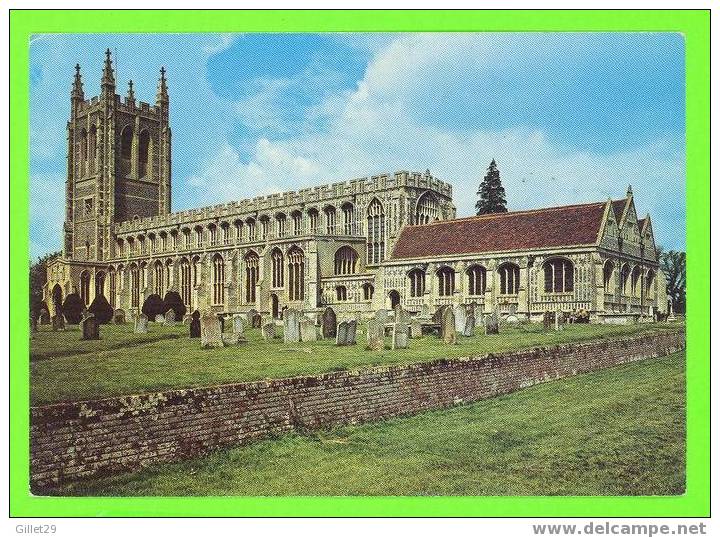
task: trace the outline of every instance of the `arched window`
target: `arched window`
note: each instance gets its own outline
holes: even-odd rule
[[[131,307],[138,308],[140,304],[140,276],[139,269],[137,265],[133,263],[130,267],[130,277],[131,299]]]
[[[603,269],[603,277],[604,293],[613,293],[615,285],[614,280],[614,274],[615,266],[612,261],[609,260],[605,262]]]
[[[358,257],[359,257],[356,251],[350,246],[343,246],[336,251],[334,259],[335,274],[338,275],[355,274],[357,265]]]
[[[265,215],[260,217],[260,240],[267,240],[269,231],[270,220],[268,216]]]
[[[87,158],[88,135],[86,129],[83,128],[81,131],[80,136],[79,158],[81,166],[81,175],[85,175],[85,165]]]
[[[164,267],[161,261],[157,260],[154,264],[153,275],[154,289],[154,293],[162,297],[164,296],[164,286],[165,282],[164,273]]]
[[[295,211],[291,214],[293,225],[293,234],[297,236],[302,234],[302,213],[299,211]]]
[[[656,297],[655,286],[656,276],[654,271],[651,269],[647,271],[646,282],[646,295],[648,299],[653,299]]]
[[[254,218],[250,218],[246,221],[248,232],[248,242],[252,242],[256,240],[256,221]]]
[[[217,243],[217,226],[213,223],[212,223],[208,225],[209,237],[210,245],[216,245]]]
[[[222,222],[220,225],[222,237],[222,242],[224,245],[228,245],[231,243],[230,230],[230,224],[227,222]]]
[[[641,292],[642,286],[642,279],[641,275],[642,273],[639,265],[636,265],[632,271],[631,280],[631,296],[639,297]]]
[[[168,249],[168,245],[167,238],[168,236],[166,231],[161,231],[159,235],[160,239],[159,243],[159,247],[160,251],[165,251]]]
[[[114,268],[110,267],[108,271],[108,301],[110,305],[114,308],[116,304],[117,283],[116,282],[116,272]]]
[[[343,217],[343,233],[346,235],[352,235],[356,233],[355,216],[355,206],[351,203],[348,202],[343,204],[341,208]]]
[[[630,268],[629,264],[625,263],[621,269],[620,279],[621,291],[623,295],[629,295],[630,287]]]
[[[149,251],[150,253],[154,253],[155,252],[157,247],[156,236],[156,235],[152,232],[148,234],[149,247]]]
[[[224,305],[225,301],[225,269],[223,257],[219,254],[215,254],[213,257],[213,305]]]
[[[125,253],[124,249],[125,243],[125,242],[122,238],[118,238],[117,241],[117,255],[122,257]]]
[[[420,269],[412,269],[408,274],[409,281],[410,285],[410,297],[421,297],[425,294],[426,275],[425,271]]]
[[[184,228],[181,230],[182,236],[182,248],[185,249],[189,249],[191,245],[190,244],[190,229],[188,228]]]
[[[246,304],[255,303],[256,299],[256,288],[259,277],[259,258],[257,254],[251,251],[244,257],[246,269],[245,292]]]
[[[428,191],[421,195],[416,205],[415,222],[417,224],[426,224],[435,221],[439,219],[439,205],[435,195]]]
[[[499,267],[498,272],[500,279],[500,295],[514,295],[518,293],[519,286],[520,270],[519,266],[512,263],[504,263]]]
[[[237,243],[242,242],[243,238],[242,237],[243,224],[244,224],[242,220],[237,219],[233,223],[233,224],[235,231],[235,242]]]
[[[190,306],[191,302],[191,298],[192,280],[190,263],[187,258],[183,258],[180,263],[180,291],[183,302],[185,305]]]
[[[289,299],[293,301],[304,300],[304,253],[299,247],[293,246],[288,253],[288,265],[289,287]]]
[[[438,294],[441,296],[452,296],[455,289],[455,271],[449,267],[443,267],[437,271],[438,289]]]
[[[194,256],[191,261],[192,283],[193,286],[197,286],[200,282],[200,268],[199,266],[200,260],[198,256]]]
[[[483,295],[486,290],[486,269],[478,265],[473,265],[467,269],[468,283],[468,294],[471,296],[476,296]]]
[[[121,139],[121,157],[130,161],[132,154],[133,130],[131,126],[127,126],[122,130]]]
[[[80,276],[80,297],[84,305],[88,305],[90,298],[90,275],[88,271],[83,271]]]
[[[317,234],[319,230],[319,212],[316,208],[312,208],[308,210],[309,222],[309,230],[311,234]]]
[[[194,228],[195,236],[195,245],[198,247],[202,247],[203,245],[204,234],[203,229],[201,226],[197,226]]]
[[[327,206],[324,210],[326,225],[326,233],[332,235],[336,234],[336,210],[334,206]]]
[[[166,292],[169,291],[173,284],[173,261],[170,259],[168,259],[165,264],[165,288]]]
[[[272,252],[271,256],[272,260],[272,288],[282,288],[284,285],[284,257],[280,249],[276,248]]]
[[[172,229],[170,233],[171,241],[171,249],[173,250],[177,250],[178,246],[178,232],[176,229]]]
[[[340,286],[336,286],[336,300],[340,302],[341,301],[346,301],[347,299],[347,288],[343,285],[338,285]]]
[[[105,273],[101,271],[95,274],[95,297],[102,295],[104,296],[105,278]]]
[[[554,258],[546,261],[543,266],[544,272],[544,291],[547,293],[563,293],[572,292],[574,287],[574,269],[571,261],[564,258]]]
[[[286,221],[287,221],[285,213],[280,213],[275,216],[276,222],[277,237],[284,237],[286,233]]]
[[[368,207],[367,214],[367,231],[368,235],[367,252],[367,263],[371,265],[378,264],[383,261],[385,249],[385,216],[383,207],[379,200],[375,197]]]
[[[96,156],[97,134],[97,129],[95,125],[92,125],[89,132],[88,145],[88,154],[91,174],[96,171]]]
[[[139,162],[138,171],[140,177],[147,178],[151,175],[152,160],[151,156],[151,139],[147,130],[140,131],[139,140],[139,154],[138,158]]]
[[[369,283],[365,283],[362,287],[363,287],[363,294],[364,300],[372,300],[374,293],[374,287],[373,285]]]

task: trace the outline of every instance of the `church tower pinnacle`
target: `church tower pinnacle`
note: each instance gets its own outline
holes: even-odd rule
[[[102,95],[106,97],[110,97],[114,99],[115,89],[115,81],[114,72],[112,66],[111,53],[109,47],[105,54],[106,56],[101,81]]]

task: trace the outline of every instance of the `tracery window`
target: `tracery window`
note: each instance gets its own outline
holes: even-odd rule
[[[410,285],[410,297],[421,297],[425,294],[426,275],[425,271],[420,269],[412,269],[408,274],[409,281]]]
[[[383,261],[385,250],[385,215],[383,207],[379,200],[375,198],[368,207],[367,214],[367,230],[368,234],[367,253],[367,263],[371,265],[378,264]]]
[[[498,272],[500,279],[500,295],[514,295],[518,293],[519,287],[520,270],[519,266],[512,263],[505,263],[499,267]]]
[[[570,260],[563,258],[555,258],[547,261],[543,264],[544,272],[544,289],[546,293],[561,293],[572,292],[574,287],[574,267]]]
[[[468,283],[468,295],[475,296],[483,295],[486,290],[486,269],[478,265],[474,265],[467,269]]]
[[[272,262],[272,288],[282,288],[284,285],[284,257],[280,249],[275,248],[271,254]]]
[[[334,259],[334,273],[338,275],[355,274],[357,265],[358,257],[359,257],[356,251],[350,246],[343,246],[336,251]]]
[[[299,247],[293,246],[288,253],[289,299],[293,301],[303,300],[304,296],[305,260],[303,251]]]
[[[220,254],[215,254],[213,257],[213,305],[224,305],[225,301],[225,267],[224,260]]]
[[[258,255],[254,252],[249,252],[245,257],[246,274],[245,283],[245,295],[246,303],[254,303],[256,300],[256,288],[259,277],[259,260]]]
[[[452,296],[455,290],[455,271],[449,267],[443,267],[437,271],[438,289],[438,294],[441,296]]]

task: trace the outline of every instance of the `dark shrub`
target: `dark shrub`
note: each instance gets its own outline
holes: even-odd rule
[[[72,293],[67,295],[62,307],[62,310],[66,320],[70,324],[78,324],[82,317],[82,313],[85,308],[85,305],[80,297],[77,293]]]
[[[147,298],[143,304],[142,309],[142,313],[146,315],[149,321],[154,321],[157,314],[158,315],[163,314],[168,310],[163,300],[159,295],[155,294],[150,294]]]
[[[37,321],[39,318],[43,310],[49,313],[49,310],[47,305],[43,300],[39,300],[34,297],[31,297],[32,302],[30,308],[31,313],[31,317]]]
[[[164,297],[164,301],[166,309],[164,313],[173,308],[175,315],[175,319],[181,321],[186,313],[187,309],[179,293],[175,291],[168,291]]]
[[[113,314],[113,310],[106,298],[102,295],[98,295],[91,304],[88,309],[89,313],[93,313],[99,324],[107,324],[112,320]]]

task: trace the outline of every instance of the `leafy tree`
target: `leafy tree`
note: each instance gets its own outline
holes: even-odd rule
[[[182,320],[187,310],[185,305],[179,293],[175,291],[168,291],[164,297],[164,301],[166,309],[164,313],[165,313],[171,309],[173,309],[177,320]]]
[[[673,311],[677,313],[685,313],[685,298],[686,274],[686,253],[671,250],[666,252],[662,252],[660,256],[660,267],[664,273],[667,279],[667,294],[672,302]]]
[[[35,263],[31,263],[29,272],[30,286],[30,308],[31,314],[34,318],[38,318],[42,309],[47,309],[47,305],[43,300],[43,288],[47,281],[47,267],[48,263],[60,255],[60,252],[55,252],[39,258]]]
[[[147,298],[143,304],[142,309],[142,313],[146,315],[150,321],[154,321],[156,316],[156,315],[160,315],[165,313],[168,309],[165,304],[163,300],[159,295],[155,294],[150,294]]]
[[[67,295],[62,306],[65,318],[69,324],[78,324],[82,317],[82,313],[85,308],[85,305],[83,301],[77,293],[71,293]]]
[[[88,309],[89,313],[93,313],[99,324],[108,324],[112,319],[114,311],[107,300],[101,293],[95,297]]]
[[[479,198],[476,204],[476,209],[477,215],[507,212],[505,195],[505,191],[500,178],[500,173],[497,167],[495,160],[493,159],[488,168],[485,176],[479,187],[477,194]]]

